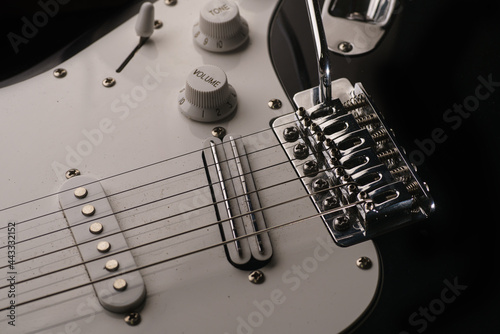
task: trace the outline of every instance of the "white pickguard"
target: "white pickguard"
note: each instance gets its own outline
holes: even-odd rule
[[[60,66],[68,71],[66,78],[58,79],[49,71],[26,81],[1,89],[0,151],[2,156],[0,204],[0,240],[0,286],[8,285],[7,224],[16,221],[16,262],[37,256],[36,260],[15,264],[16,280],[33,279],[15,286],[15,302],[19,303],[90,281],[83,265],[38,279],[33,277],[82,261],[76,247],[46,256],[41,255],[75,244],[58,202],[57,193],[64,180],[64,171],[76,167],[84,174],[98,177],[107,195],[123,192],[109,199],[123,230],[163,217],[173,217],[160,222],[124,232],[130,247],[216,221],[212,207],[194,210],[211,202],[200,150],[215,126],[224,126],[229,133],[245,135],[245,145],[250,157],[256,185],[261,188],[297,177],[289,163],[261,170],[287,160],[268,124],[271,118],[294,111],[272,67],[267,48],[268,28],[278,0],[238,1],[241,14],[249,23],[250,39],[245,48],[226,54],[209,53],[195,46],[192,41],[192,26],[197,20],[202,3],[194,0],[181,0],[174,6],[166,6],[163,1],[155,3],[156,15],[164,24],[140,50],[120,75],[114,72],[137,43],[133,18]],[[270,232],[274,253],[271,263],[264,267],[265,283],[257,285],[248,282],[248,272],[236,269],[228,263],[222,246],[141,270],[148,293],[141,311],[142,321],[137,327],[128,326],[121,315],[102,310],[91,285],[15,308],[15,327],[9,324],[9,311],[0,311],[0,333],[215,333],[337,333],[350,326],[367,310],[376,294],[380,279],[378,254],[371,241],[347,248],[336,247],[320,218],[315,218]],[[238,95],[238,108],[234,116],[219,123],[202,124],[187,120],[177,109],[177,96],[190,70],[201,64],[214,64],[225,70]],[[219,229],[213,226],[184,236],[132,250],[136,263],[141,266],[221,242]],[[304,198],[265,211],[267,226],[274,226],[317,214],[309,198]],[[290,200],[306,194],[299,180],[262,191],[259,195],[263,207]],[[359,256],[368,256],[374,263],[370,270],[362,270],[355,265]],[[0,290],[0,309],[10,304],[9,287]],[[270,110],[267,102],[275,97],[284,103],[280,110]],[[115,87],[105,88],[101,82],[106,77],[116,78]],[[129,191],[124,191],[157,180],[163,181]],[[151,201],[156,203],[126,210]],[[29,240],[41,234],[46,236]]]

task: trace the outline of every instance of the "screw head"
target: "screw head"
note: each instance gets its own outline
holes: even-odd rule
[[[295,158],[298,159],[305,159],[309,154],[309,150],[306,144],[302,143],[298,143],[300,144],[295,145],[293,149],[293,153]]]
[[[274,110],[279,109],[282,107],[282,103],[281,100],[277,99],[271,99],[268,103],[269,108],[270,108]]]
[[[313,160],[309,160],[304,163],[303,168],[304,174],[309,177],[313,177],[317,175],[318,171],[318,166],[317,162]]]
[[[290,126],[292,127],[288,127],[283,130],[283,135],[284,139],[288,142],[292,142],[296,141],[299,137],[299,130],[294,126]]]
[[[371,259],[365,256],[361,256],[363,257],[358,258],[356,262],[357,267],[364,270],[370,269],[372,267],[372,263]]]
[[[327,189],[329,188],[329,184],[327,180],[323,178],[317,178],[312,181],[311,184],[313,191],[317,193],[322,192]]]
[[[75,168],[68,170],[65,174],[66,179],[69,179],[73,177],[81,175],[80,171],[77,169],[73,169]]]
[[[350,43],[346,41],[343,42],[342,42],[338,45],[338,49],[342,52],[347,53],[351,51],[352,51],[353,47],[354,46]]]
[[[252,283],[256,284],[260,284],[264,282],[265,278],[265,277],[263,272],[259,270],[254,270],[256,271],[252,271],[248,276],[249,281]]]
[[[335,230],[340,232],[345,231],[350,227],[349,221],[348,217],[344,216],[339,216],[341,217],[336,217],[333,222],[333,227]]]
[[[124,320],[127,324],[131,326],[135,326],[139,324],[141,321],[141,317],[139,313],[137,312],[132,312],[125,316]]]
[[[109,77],[105,78],[102,82],[103,86],[108,88],[112,87],[116,84],[116,80],[115,79],[111,77]]]
[[[323,207],[323,210],[330,210],[334,208],[339,206],[339,202],[337,198],[333,196],[329,196],[325,198],[322,203]]]
[[[177,0],[166,0],[164,1],[167,6],[173,6],[177,4]]]
[[[224,127],[222,127],[218,126],[218,127],[213,128],[211,132],[213,136],[222,140],[225,135],[226,135],[226,131]]]
[[[154,19],[154,29],[159,29],[163,27],[163,22],[160,20],[156,19],[155,21]]]
[[[63,68],[58,68],[53,71],[53,73],[54,77],[59,78],[64,78],[67,74],[67,70]]]

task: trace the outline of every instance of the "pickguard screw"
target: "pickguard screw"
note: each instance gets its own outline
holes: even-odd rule
[[[366,270],[371,268],[372,267],[372,263],[371,259],[365,256],[363,256],[358,259],[357,258],[356,265],[361,269]]]
[[[214,128],[213,128],[211,132],[213,136],[222,140],[225,135],[226,135],[226,131],[225,128],[219,126]]]
[[[80,171],[77,169],[71,169],[69,170],[65,173],[66,180],[67,179],[69,179],[73,177],[81,175]]]
[[[54,77],[59,78],[64,78],[67,74],[67,70],[62,68],[58,68],[56,69],[55,69],[53,73]]]
[[[115,79],[111,77],[109,77],[105,78],[102,82],[103,86],[109,88],[109,87],[113,87],[116,83],[116,81]]]
[[[338,49],[342,52],[347,53],[351,51],[352,51],[353,47],[351,43],[344,41],[345,42],[341,42],[338,46]]]
[[[262,271],[258,270],[254,270],[256,271],[252,271],[248,276],[249,281],[252,283],[256,284],[260,284],[264,282],[265,278],[265,277]]]
[[[163,27],[163,23],[162,21],[157,19],[157,20],[154,21],[154,29],[159,29]]]
[[[127,324],[131,326],[135,326],[139,324],[141,321],[141,317],[139,313],[137,312],[131,312],[133,313],[130,313],[126,316],[125,316],[124,320]]]
[[[282,107],[282,103],[281,100],[277,99],[271,99],[268,103],[269,108],[270,108],[274,110],[279,109]]]
[[[177,4],[177,0],[166,0],[164,1],[167,6],[172,6]]]

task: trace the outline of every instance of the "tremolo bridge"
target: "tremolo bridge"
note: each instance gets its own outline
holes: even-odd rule
[[[416,168],[410,163],[403,150],[397,143],[392,132],[386,125],[382,116],[376,109],[360,83],[353,87],[346,78],[333,81],[331,90],[334,96],[331,104],[317,103],[320,93],[317,87],[297,94],[294,98],[296,105],[301,106],[297,112],[277,118],[272,124],[275,133],[319,212],[326,212],[322,217],[328,229],[337,243],[343,246],[348,246],[374,237],[382,233],[408,223],[425,218],[434,210],[434,204],[426,184],[420,180],[416,173]]]

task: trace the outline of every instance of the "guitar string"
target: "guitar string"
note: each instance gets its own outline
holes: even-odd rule
[[[218,184],[218,182],[208,184],[173,194],[173,195],[154,200],[149,202],[138,205],[122,210],[114,212],[75,224],[70,227],[75,227],[84,224],[91,223],[98,220],[119,214],[125,213],[139,208],[158,203],[162,201],[168,200],[174,197],[184,195],[188,193],[210,187]],[[18,244],[27,242],[66,230],[70,228],[69,226],[65,226],[65,227],[45,233],[39,234],[31,238],[24,239],[19,241]],[[260,169],[256,169],[243,174],[246,175],[250,175],[259,172],[268,170],[270,168],[289,163],[289,159]],[[77,207],[81,207],[87,204],[92,203],[98,200],[108,198],[105,196],[100,198],[80,203],[65,209],[66,210],[72,209]],[[65,213],[62,209],[51,214],[60,213]],[[226,182],[232,180],[237,177],[226,178]],[[183,176],[186,174],[184,173],[173,176]],[[290,182],[300,179],[300,177],[289,181]],[[7,245],[3,245],[0,249],[8,247]],[[36,219],[34,218],[27,220],[30,221]],[[199,170],[205,169],[203,166]],[[27,222],[26,220],[21,223]]]
[[[141,207],[157,203],[158,202],[170,199],[175,196],[183,195],[189,192],[203,189],[203,188],[212,186],[217,184],[218,182],[194,188],[163,198],[132,207],[93,219],[82,222],[81,224],[92,222],[99,219],[133,210]],[[126,190],[124,190],[111,195],[98,198],[88,202],[80,203],[65,209],[66,210],[81,206],[102,199],[126,192],[132,189],[137,189],[143,186],[142,185]],[[66,227],[59,229],[30,238],[21,240],[19,243],[31,241],[35,239],[50,235],[51,234],[63,231],[69,228],[67,225]],[[255,173],[287,163],[291,160],[287,160],[282,162],[267,166],[264,168],[253,170],[247,173],[244,173],[244,175]],[[57,211],[46,214],[17,223],[18,225],[36,219],[61,212],[64,210],[59,210]],[[164,180],[173,178],[204,169],[206,167],[200,167],[200,168],[190,171],[174,175],[170,177],[161,180]],[[247,155],[257,153],[265,149],[254,151],[247,153]],[[231,158],[225,161],[225,162],[233,160],[235,158]],[[148,183],[148,185],[156,183],[157,181]],[[227,179],[230,180],[239,176],[237,176]],[[335,166],[331,168],[341,167],[343,166]],[[3,245],[0,249],[7,247]],[[295,180],[291,180],[288,182],[292,182]],[[290,159],[293,160],[300,160],[298,159]],[[78,225],[76,223],[73,227]],[[320,151],[321,154],[324,151]],[[213,166],[212,164],[207,166]]]
[[[205,148],[201,148],[192,151],[183,153],[173,157],[168,158],[161,160],[125,171],[121,172],[108,176],[102,178],[87,184],[88,185],[98,182],[100,182],[121,176],[144,169],[184,157],[189,155],[199,153],[206,149]],[[36,198],[19,203],[0,209],[0,212],[6,211],[17,207],[41,200],[57,195],[61,193],[60,191],[45,195]],[[248,134],[240,136],[241,138],[245,138],[253,136],[269,131],[274,135],[273,128],[266,128],[261,130]],[[287,116],[295,113],[295,111],[294,111],[278,116],[281,117]],[[282,125],[296,124],[296,121],[290,121]],[[279,142],[276,146],[280,146]]]
[[[191,154],[199,153],[207,148],[202,148],[194,151],[182,154],[178,156],[140,167],[129,170],[130,171],[123,172],[87,183],[80,185],[83,187],[96,183],[137,171],[163,163],[181,158]],[[146,186],[161,182],[174,177],[205,169],[204,166],[175,175],[154,181],[150,182],[146,184],[133,187],[129,189],[122,190],[116,193],[107,195],[107,197],[110,197]],[[0,212],[31,203],[61,194],[62,190],[54,193],[47,195],[5,208],[0,210]],[[62,209],[56,211],[47,213],[18,222],[15,224],[20,224],[62,212]],[[270,149],[282,146],[278,143],[273,145],[247,153],[247,155],[254,154]],[[265,129],[240,137],[244,138],[257,135],[268,131],[272,131],[272,129]],[[296,124],[295,120],[282,125],[287,125]],[[0,227],[0,231],[7,228],[5,225],[4,227]],[[218,145],[222,145],[225,143],[220,143]],[[225,160],[221,162],[226,162],[229,160]],[[206,167],[210,167],[214,165],[209,165]],[[274,132],[272,134],[274,137]]]
[[[127,270],[113,274],[68,288],[54,292],[22,302],[16,303],[16,307],[28,304],[61,294],[85,287],[94,284],[108,280],[113,278],[149,268],[152,267],[188,256],[203,252],[218,247],[223,246],[236,241],[241,240],[274,230],[297,224],[324,215],[333,213],[366,203],[369,201],[367,200],[362,200],[348,204],[342,207],[333,209],[301,218],[278,225],[270,227],[235,238],[201,248],[165,259],[140,266],[136,268]],[[10,306],[0,308],[0,312],[3,311],[8,310]]]
[[[80,262],[32,277],[28,279],[16,281],[16,284],[21,284],[66,270],[93,262],[112,257],[114,255],[137,249],[185,235],[229,221],[231,219],[235,219],[242,218],[249,215],[279,207],[320,193],[324,191],[337,189],[343,187],[353,184],[353,182],[336,185],[320,191],[307,194],[288,200],[270,205],[263,208],[253,210],[227,218],[184,231],[168,236],[145,243],[123,249],[103,255],[97,258]],[[96,240],[90,240],[80,244],[81,245],[95,241]],[[160,221],[172,218],[170,217],[158,219]],[[0,287],[0,289],[9,287],[9,284]],[[347,209],[346,205],[338,208],[341,209]],[[45,254],[34,259],[36,259],[49,254]],[[77,247],[75,246],[71,246],[70,248]],[[107,235],[104,237],[108,237],[111,235]],[[212,202],[209,206],[213,205]],[[19,264],[20,262],[15,263]]]
[[[169,180],[173,178],[183,176],[192,173],[204,170],[205,166],[203,166],[194,169],[173,175],[160,179],[146,183],[126,189],[122,190],[116,192],[93,200],[94,201],[106,198],[113,197],[117,195],[123,194],[127,192],[132,191],[158,183],[163,182]],[[29,218],[19,222],[16,222],[16,225],[21,225],[28,222],[63,212],[63,209],[58,209],[58,210],[39,215],[35,217]],[[279,142],[278,144],[274,145],[248,153],[247,155],[259,153],[269,149],[275,148],[280,146]],[[50,195],[44,196],[39,199],[44,199],[48,197],[55,196],[71,190],[64,190]],[[99,182],[102,180],[94,180],[94,181],[86,183],[79,185],[82,187],[88,186]],[[65,210],[73,208],[77,206],[92,203],[89,201],[70,207]],[[222,163],[227,162],[233,160],[231,159],[221,161]],[[7,228],[6,226],[0,228],[0,231]],[[215,164],[210,164],[206,166],[207,167],[211,167]],[[287,162],[287,161],[280,163],[283,164]],[[31,203],[32,201],[29,202],[25,204]]]
[[[101,236],[97,236],[93,239],[50,251],[34,257],[24,259],[20,261],[16,261],[16,264],[19,264],[30,261],[56,253],[83,245],[107,237],[153,225],[162,221],[174,218],[182,215],[187,214],[217,205],[222,204],[224,200],[213,202],[185,211],[181,212],[162,218],[156,219],[152,221],[137,225]],[[293,178],[268,186],[259,189],[253,190],[241,195],[238,195],[228,198],[229,201],[238,199],[244,196],[264,191],[296,181],[308,177],[306,176],[301,176],[298,178]],[[24,239],[18,242],[18,244],[24,242],[32,241],[40,237],[48,236],[53,233],[60,232],[80,225],[89,224],[96,220],[100,220],[103,218],[114,215],[114,213],[76,224],[71,227],[67,226],[63,229],[52,231],[48,233],[38,235],[32,238]],[[327,172],[336,167],[335,165],[334,167],[318,170],[318,173]],[[347,186],[351,184],[357,184],[354,182],[346,182],[338,186]],[[332,190],[337,188],[337,185],[323,190],[324,191]],[[9,267],[9,265],[0,266],[0,270]],[[315,195],[314,191],[313,193],[303,196],[304,197]],[[245,215],[252,213],[248,211]],[[144,205],[152,204],[149,202]],[[138,207],[130,208],[131,210]]]

